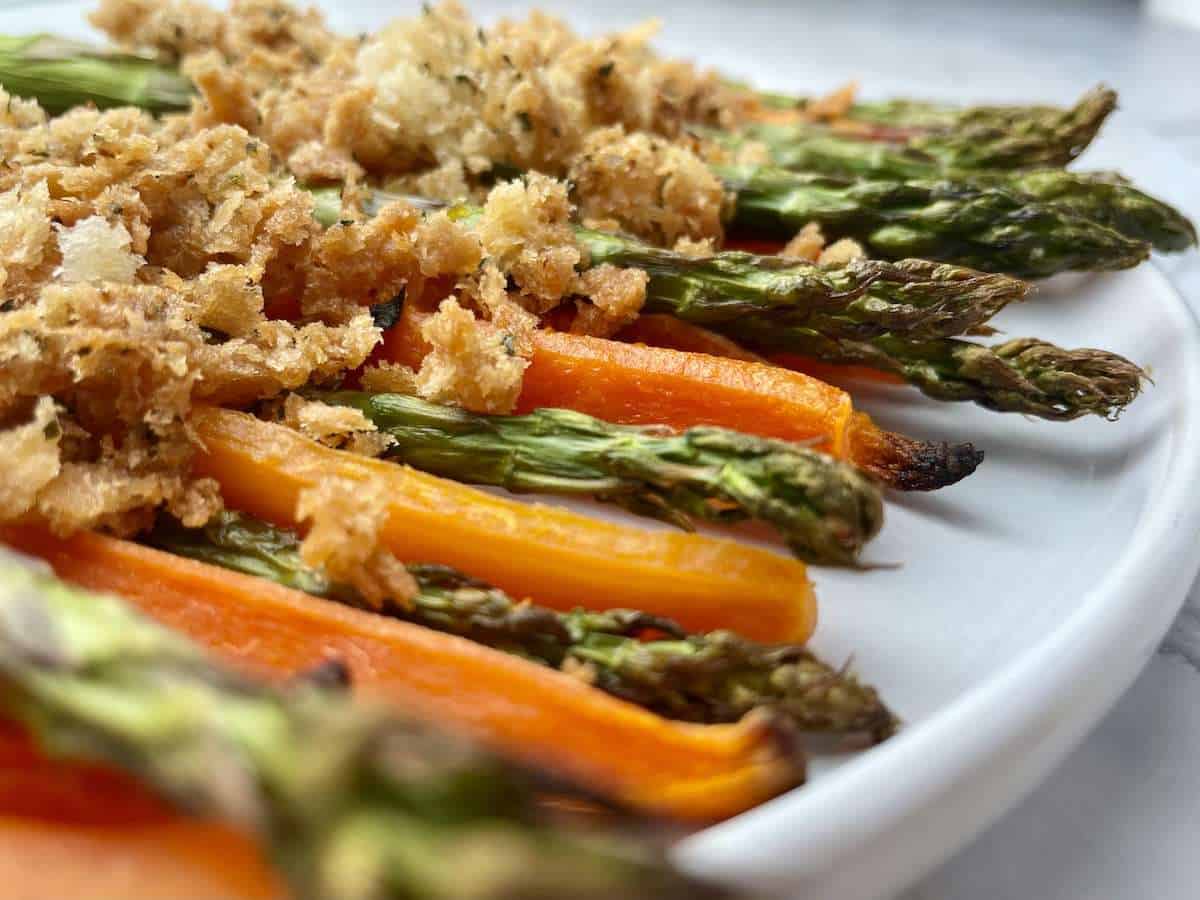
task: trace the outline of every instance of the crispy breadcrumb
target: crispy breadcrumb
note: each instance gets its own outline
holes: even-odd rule
[[[306,565],[323,569],[331,579],[354,587],[367,602],[379,608],[385,600],[404,606],[418,594],[418,584],[401,562],[379,544],[379,532],[387,518],[387,491],[384,485],[332,477],[300,493],[295,514],[298,520],[311,522],[301,546],[301,555]]]
[[[570,219],[572,210],[565,184],[535,172],[522,179],[499,184],[489,194],[480,218],[478,233],[485,251],[502,270],[510,275],[522,293],[535,301],[550,301],[549,309],[575,285],[575,270],[582,258]]]
[[[610,337],[635,320],[644,304],[648,276],[644,271],[635,269],[623,269],[607,264],[588,269],[580,278],[583,291],[590,299],[591,303],[578,303],[578,311],[571,327],[572,332],[601,337]]]
[[[418,395],[433,401],[454,403],[472,411],[486,413],[508,413],[512,411],[521,392],[523,375],[529,361],[517,355],[512,337],[489,322],[477,319],[471,311],[462,307],[455,297],[442,301],[437,312],[422,324],[421,333],[431,348],[415,378]]]
[[[395,441],[389,436],[379,432],[376,426],[360,410],[345,406],[332,406],[319,401],[311,401],[290,393],[285,400],[283,410],[283,423],[310,438],[330,447],[347,450],[369,456],[380,456]]]
[[[388,393],[417,394],[416,373],[409,367],[397,363],[381,362],[366,367],[359,378],[362,390],[374,393]]]
[[[57,226],[61,264],[54,275],[64,283],[99,281],[129,284],[133,282],[135,273],[146,262],[142,257],[131,252],[132,236],[122,223],[111,224],[99,216],[90,216],[69,227]]]
[[[670,246],[680,238],[720,240],[723,236],[722,215],[726,192],[722,184],[696,152],[682,145],[642,133],[628,134],[619,125],[591,133],[571,166],[569,176],[575,190],[581,212],[586,218],[616,220],[626,230],[657,244]]]
[[[47,395],[37,399],[31,421],[0,432],[0,455],[5,461],[5,467],[9,474],[0,481],[0,510],[5,510],[9,518],[18,518],[34,508],[39,492],[60,473],[61,467],[59,444],[62,433],[54,401]]]
[[[313,11],[303,13],[271,0],[235,1],[227,16],[188,2],[154,3],[144,0],[105,0],[92,20],[124,46],[150,49],[180,59],[201,90],[190,119],[193,129],[221,122],[239,125],[262,140],[301,178],[355,181],[364,174],[392,179],[393,186],[447,201],[476,196],[499,164],[564,178],[578,170],[577,195],[585,216],[618,218],[626,227],[669,244],[680,235],[719,238],[723,188],[706,171],[684,126],[694,121],[731,128],[751,111],[754,98],[685,62],[660,59],[649,46],[657,25],[651,22],[621,34],[582,39],[560,20],[535,12],[523,21],[502,21],[485,30],[455,0],[425,7],[421,15],[398,20],[361,41],[338,38]],[[620,148],[597,161],[581,161],[606,127],[618,126],[636,143],[654,135],[667,141]],[[605,208],[615,210],[612,217],[593,212]]]
[[[817,262],[825,245],[825,239],[820,225],[815,222],[809,222],[801,228],[799,232],[778,252],[780,256],[802,260],[813,263]]]
[[[817,261],[819,265],[829,267],[841,266],[853,260],[865,258],[867,254],[861,244],[850,238],[842,238],[829,245],[822,250]]]

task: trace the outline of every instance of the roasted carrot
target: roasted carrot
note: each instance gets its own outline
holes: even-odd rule
[[[751,362],[767,363],[765,358],[742,347],[730,338],[700,326],[669,315],[661,314],[643,314],[615,336],[618,340],[677,350]]]
[[[851,461],[889,485],[902,490],[929,490],[950,485],[973,472],[983,457],[972,445],[920,441],[880,429],[867,415],[854,412],[847,392],[803,373],[772,365],[673,348],[649,346],[543,330],[535,332],[533,357],[526,373],[517,411],[528,411],[540,407],[565,407],[623,424],[660,424],[679,429],[708,424],[770,437],[811,443],[826,452]],[[406,305],[399,323],[387,334],[381,359],[418,367],[427,350],[419,329],[429,310],[418,304]],[[655,326],[660,339],[684,333],[673,326]],[[696,347],[703,339],[691,331],[684,341]]]
[[[787,353],[775,353],[768,357],[771,364],[802,373],[821,380],[840,385],[849,382],[873,382],[883,384],[906,385],[904,378],[898,374],[860,365],[828,363],[808,357]]]
[[[596,690],[579,679],[463,639],[327,601],[259,579],[92,532],[61,540],[40,527],[0,528],[0,542],[47,561],[60,577],[85,587],[121,595],[150,616],[181,631],[254,676],[278,679],[293,676],[330,657],[348,665],[356,688],[396,704],[412,714],[476,738],[503,753],[568,776],[645,812],[686,820],[715,820],[744,810],[796,784],[803,772],[795,752],[764,718],[750,717],[735,725],[695,725],[667,720]]]
[[[6,900],[42,900],[53,897],[171,898],[175,900],[261,900],[284,897],[283,887],[252,840],[222,825],[184,817],[133,777],[102,765],[47,758],[19,726],[0,720],[0,880]]]
[[[537,333],[534,353],[519,401],[521,411],[544,406],[568,407],[619,423],[662,424],[675,428],[708,424],[790,440],[810,442],[838,457],[846,456],[846,431],[853,409],[847,393],[818,381],[766,365],[589,337],[546,331]]]
[[[659,314],[647,314],[639,317],[617,335],[617,339],[624,341],[751,362],[767,363],[796,371],[835,385],[845,381],[859,381],[864,380],[903,385],[905,380],[896,374],[858,365],[839,365],[789,353],[777,353],[764,357],[749,351],[725,336],[669,315]]]
[[[815,602],[804,565],[794,559],[727,540],[669,530],[651,531],[581,515],[562,508],[510,500],[396,464],[323,447],[292,430],[229,410],[201,409],[191,421],[204,447],[195,461],[198,474],[216,478],[228,505],[285,527],[303,528],[295,513],[300,493],[335,477],[387,495],[388,517],[380,533],[380,542],[404,561],[441,563],[465,571],[513,594],[562,611],[584,606],[600,609],[633,608],[674,619],[696,632],[727,628],[760,640],[804,642],[815,627]]]
[[[101,898],[113,900],[282,900],[291,896],[252,840],[226,827],[176,815],[146,824],[86,825],[0,815],[0,882],[5,900],[59,900],[65,898]]]

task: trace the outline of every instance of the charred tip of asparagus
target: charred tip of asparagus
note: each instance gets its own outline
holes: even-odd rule
[[[993,349],[995,356],[1004,361],[1043,397],[1036,402],[1038,415],[1051,419],[1070,420],[1086,414],[1098,415],[1112,421],[1139,395],[1147,372],[1119,354],[1091,348],[1065,349],[1035,338],[1020,338],[1005,343]]]
[[[1072,138],[1069,149],[1069,155],[1062,162],[1064,164],[1079,155],[1092,141],[1107,118],[1117,108],[1118,96],[1116,91],[1104,85],[1097,85],[1086,93],[1080,99],[1068,112],[1064,118],[1065,132]]]
[[[904,491],[931,491],[952,485],[972,474],[983,461],[985,453],[969,442],[957,443],[922,441],[886,431],[881,436],[882,446],[869,462],[862,464],[865,470],[889,488]]]

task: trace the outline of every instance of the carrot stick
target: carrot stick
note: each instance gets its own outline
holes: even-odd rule
[[[796,759],[764,718],[750,717],[735,725],[695,725],[667,720],[591,688],[581,680],[473,642],[314,597],[279,585],[107,536],[85,532],[64,540],[33,526],[0,528],[0,541],[47,561],[61,578],[91,589],[116,593],[167,626],[178,629],[238,667],[258,677],[285,679],[333,657],[349,667],[355,687],[395,704],[414,715],[475,738],[505,754],[571,777],[641,811],[678,819],[707,821],[738,813],[794,785],[801,776]]]
[[[518,407],[521,411],[543,406],[567,407],[616,422],[640,424],[661,424],[681,429],[702,423],[794,441],[810,441],[836,456],[845,457],[846,430],[852,411],[850,397],[843,391],[815,380],[767,365],[582,336],[545,331],[536,333],[534,356],[527,371]]]
[[[226,827],[176,816],[150,825],[85,825],[56,823],[0,815],[0,880],[5,900],[59,900],[65,898],[101,898],[116,900],[284,900],[290,895],[251,839]]]
[[[287,428],[228,410],[200,409],[191,421],[204,447],[195,460],[196,473],[217,479],[228,505],[285,527],[302,527],[295,513],[300,492],[335,477],[363,484],[365,489],[385,492],[390,509],[379,540],[403,561],[443,563],[484,579],[518,597],[529,597],[551,608],[634,608],[677,620],[695,632],[726,628],[763,641],[805,641],[815,627],[815,599],[802,562],[727,540],[669,530],[650,530],[594,519],[561,508],[507,499],[389,462],[326,448]]]
[[[751,362],[766,363],[767,359],[744,348],[729,338],[698,325],[664,314],[643,314],[616,335],[617,340],[677,350]]]
[[[697,326],[681,325],[651,325],[655,337],[688,345],[683,349],[638,345],[544,330],[535,332],[533,358],[526,372],[518,412],[545,406],[572,408],[609,421],[630,424],[659,424],[678,429],[699,425],[713,425],[779,439],[808,442],[832,455],[850,460],[888,485],[903,490],[929,490],[949,485],[971,473],[982,458],[970,445],[920,441],[880,429],[867,415],[853,412],[850,396],[841,389],[804,373],[742,359],[723,359],[713,352],[718,345],[690,330]],[[399,323],[387,333],[381,358],[418,368],[428,349],[420,334],[420,324],[430,312],[418,304],[406,304]],[[853,376],[855,367],[838,367]],[[705,352],[692,352],[703,344]]]
[[[898,374],[861,365],[828,363],[820,360],[789,353],[776,353],[768,357],[771,364],[805,374],[818,379],[840,385],[847,382],[865,381],[883,384],[906,385],[905,379]]]
[[[862,380],[901,385],[906,383],[902,377],[896,374],[858,365],[829,363],[791,353],[775,353],[764,357],[747,350],[729,338],[699,326],[668,315],[658,314],[646,314],[639,317],[616,336],[618,340],[689,352],[702,353],[725,358],[769,364],[799,372],[822,381],[838,385],[846,381]]]
[[[283,900],[285,890],[253,840],[223,825],[182,816],[130,775],[107,767],[80,762],[46,758],[19,726],[0,720],[0,880],[6,900],[42,900],[53,897],[171,898],[178,900]]]

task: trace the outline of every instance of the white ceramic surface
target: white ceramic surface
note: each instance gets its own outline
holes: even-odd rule
[[[1195,322],[1162,276],[1151,266],[1113,276],[1064,278],[1042,286],[1035,300],[1003,314],[998,324],[1012,334],[1034,334],[1066,344],[1101,346],[1121,352],[1149,367],[1157,381],[1119,422],[1047,423],[924,401],[908,391],[872,387],[857,393],[862,405],[887,426],[930,438],[973,441],[989,453],[984,466],[967,482],[937,494],[894,498],[886,530],[868,553],[871,561],[903,564],[866,573],[814,572],[823,606],[816,647],[834,659],[853,653],[859,670],[881,688],[910,725],[894,741],[857,757],[818,760],[811,785],[688,840],[679,848],[680,860],[697,870],[788,896],[862,900],[895,892],[946,857],[1019,799],[1071,748],[1126,687],[1159,641],[1195,573],[1194,538],[1199,530],[1200,342]],[[667,43],[679,51],[681,30],[696,57],[786,86],[797,71],[778,42],[761,44],[753,61],[732,57],[728,28],[702,9],[682,20],[671,9]],[[86,34],[77,3],[0,10],[0,33],[46,30]],[[383,20],[377,5],[343,2],[332,15],[340,27],[371,27]],[[574,13],[583,24],[630,22],[632,7]],[[753,10],[732,31],[753,29]]]

